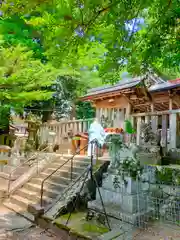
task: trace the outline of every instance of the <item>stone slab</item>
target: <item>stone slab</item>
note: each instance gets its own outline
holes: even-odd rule
[[[131,214],[133,213],[145,211],[147,208],[148,198],[147,194],[146,194],[142,192],[138,194],[125,194],[110,190],[102,188],[100,188],[101,195],[104,204],[108,204],[116,207],[119,211],[123,211]],[[101,199],[98,190],[96,193],[96,200],[100,202]]]
[[[145,224],[149,219],[150,216],[152,212],[152,209],[150,208],[149,207],[146,211],[132,214],[121,211],[120,210],[120,209],[115,206],[112,206],[112,204],[104,204],[105,206],[106,214],[110,216],[117,217],[115,218],[119,219],[124,222],[133,224],[135,226],[141,226]],[[100,201],[95,200],[88,203],[88,209],[91,209],[95,211],[99,211],[102,213],[104,213],[102,205]]]
[[[122,229],[120,228],[116,229],[114,229],[98,237],[97,240],[107,240],[116,239],[118,237],[122,236],[124,234]]]
[[[134,194],[138,192],[141,192],[142,189],[144,184],[137,181],[135,181],[129,177],[127,177],[125,178],[125,182],[119,178],[118,181],[118,188],[115,188],[114,185],[114,178],[118,175],[113,174],[109,174],[104,180],[103,178],[103,183],[102,187],[107,189],[115,191],[121,193]]]

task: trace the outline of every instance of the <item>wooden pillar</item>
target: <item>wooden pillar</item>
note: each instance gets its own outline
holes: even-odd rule
[[[103,109],[101,107],[99,110],[99,121],[101,121],[101,118],[103,114]]]
[[[145,123],[149,123],[150,121],[150,116],[145,116]]]
[[[173,99],[171,98],[169,98],[169,110],[172,110],[173,108]]]
[[[130,120],[130,116],[132,107],[130,103],[128,103],[128,105],[126,109],[126,115],[125,119],[128,120]]]
[[[140,133],[141,123],[141,117],[137,117],[137,131],[136,135],[137,133],[136,138],[136,144],[139,145],[140,145],[140,141],[141,139],[140,135],[141,131]]]
[[[96,117],[99,121],[99,114],[100,116],[99,108],[96,108]]]
[[[166,148],[165,149],[165,153],[167,149],[167,115],[162,115],[162,142],[161,140],[162,144],[162,147]]]
[[[131,111],[132,107],[130,103],[128,101],[128,105],[126,109],[126,114],[125,119],[132,122],[131,115]],[[131,134],[127,134],[127,136],[125,136],[125,139],[128,144],[131,142]]]
[[[121,128],[125,127],[123,126],[124,124],[124,112],[122,108],[120,112],[119,110],[119,127]]]
[[[157,132],[158,120],[158,116],[152,116],[151,119],[151,125],[153,133],[156,133]],[[151,104],[151,112],[154,112],[154,104]]]
[[[176,113],[172,113],[171,115],[170,113],[170,130],[169,128],[170,132],[170,149],[172,149],[176,148],[176,138],[177,138],[176,134],[177,130],[176,132],[177,126],[177,120],[176,122],[177,118],[177,114]]]

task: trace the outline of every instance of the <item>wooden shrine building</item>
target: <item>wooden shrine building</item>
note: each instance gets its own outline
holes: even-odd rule
[[[107,127],[123,127],[124,120],[131,120],[133,125],[136,130],[136,140],[137,144],[140,144],[140,123],[143,121],[147,122],[151,121],[153,131],[157,131],[158,125],[162,125],[162,136],[167,145],[171,148],[175,148],[179,147],[180,139],[180,89],[180,78],[172,81],[165,81],[156,75],[148,74],[141,77],[123,79],[114,85],[106,85],[101,87],[90,89],[86,95],[81,98],[84,101],[91,101],[96,110],[96,115],[99,120],[106,119]]]

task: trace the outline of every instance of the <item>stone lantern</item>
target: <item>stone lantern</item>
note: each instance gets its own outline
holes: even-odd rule
[[[32,120],[28,120],[26,121],[28,124],[28,128],[27,130],[29,134],[28,137],[28,143],[34,145],[34,144],[36,141],[37,132],[38,132],[40,126],[40,122],[38,121]]]
[[[3,170],[5,165],[11,165],[11,159],[10,155],[11,149],[9,146],[1,145],[0,146],[0,168],[2,173]]]
[[[49,131],[49,135],[48,140],[49,148],[50,152],[53,152],[53,147],[55,142],[56,134],[55,132],[51,131]]]

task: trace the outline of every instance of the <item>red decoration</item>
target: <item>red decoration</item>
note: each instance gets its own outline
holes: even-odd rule
[[[105,128],[105,130],[104,128],[105,132],[110,133],[122,133],[123,131],[123,129],[121,128]]]
[[[180,78],[178,78],[174,80],[169,80],[168,82],[172,83],[173,84],[180,84]]]

